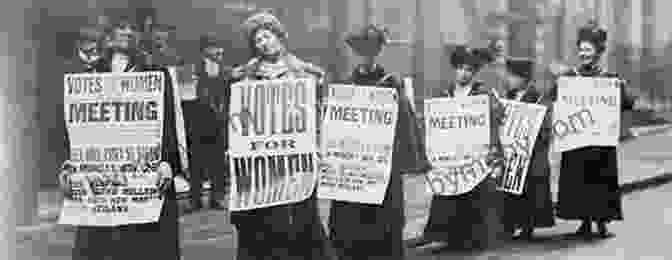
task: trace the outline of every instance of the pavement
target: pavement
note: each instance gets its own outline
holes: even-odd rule
[[[618,147],[621,186],[624,193],[655,187],[672,181],[672,154],[669,149],[672,145],[672,124],[666,127],[656,126],[641,127],[630,129],[638,134],[636,138],[631,138]],[[20,259],[69,259],[74,239],[73,228],[55,224],[59,212],[60,196],[58,191],[51,189],[39,193],[39,211],[40,221],[37,225],[16,227]],[[203,210],[192,214],[184,214],[180,218],[182,232],[181,237],[184,259],[199,259],[214,257],[232,260],[235,252],[235,231],[228,221],[228,211]],[[404,179],[406,202],[406,212],[407,222],[404,232],[405,239],[412,239],[420,236],[427,218],[431,194],[427,193],[423,177],[419,175],[406,175]],[[551,180],[554,194],[557,188],[558,166],[558,155],[550,155],[553,168]],[[320,213],[325,223],[328,216],[329,201],[320,201]],[[180,204],[183,209],[188,205],[187,201],[181,199]]]
[[[501,248],[478,253],[450,252],[440,247],[427,247],[408,250],[407,260],[440,260],[447,259],[482,260],[577,260],[657,260],[672,259],[672,252],[669,248],[669,235],[672,230],[672,208],[668,198],[672,195],[672,185],[669,184],[639,192],[631,193],[623,198],[624,221],[609,223],[609,230],[616,236],[605,240],[581,240],[568,238],[565,235],[576,230],[579,224],[575,222],[558,220],[553,228],[535,230],[536,239],[530,242],[514,241],[509,243]]]

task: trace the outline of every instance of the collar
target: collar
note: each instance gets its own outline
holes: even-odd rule
[[[586,66],[582,66],[580,65],[573,68],[574,72],[578,75],[585,76],[595,76],[600,74],[604,72],[603,71],[602,67],[598,64],[594,64],[596,65]]]

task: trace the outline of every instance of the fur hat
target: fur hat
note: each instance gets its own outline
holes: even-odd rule
[[[487,49],[479,48],[473,49],[463,45],[458,45],[452,53],[450,58],[450,62],[453,67],[456,68],[461,65],[469,65],[473,66],[477,69],[479,69],[484,65],[493,61],[494,59],[492,53]]]
[[[287,32],[284,26],[277,17],[267,10],[263,10],[256,13],[252,15],[244,21],[242,25],[245,33],[246,39],[250,40],[253,35],[259,28],[263,28],[268,29],[276,34],[281,40],[285,41],[287,38]]]
[[[346,38],[345,41],[358,55],[363,56],[377,56],[380,52],[383,46],[387,44],[389,40],[389,33],[388,29],[382,26],[378,25],[370,24],[354,32],[349,33]]]
[[[577,47],[581,42],[585,41],[589,42],[596,46],[597,50],[601,53],[606,49],[607,33],[605,30],[601,29],[595,21],[590,21],[588,24],[579,28],[577,35],[577,43],[576,41]]]
[[[519,58],[512,58],[506,60],[506,67],[507,71],[514,75],[518,76],[525,79],[530,80],[533,78],[534,68],[534,61],[529,59]]]

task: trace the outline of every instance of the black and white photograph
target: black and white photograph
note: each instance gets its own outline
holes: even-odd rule
[[[0,163],[0,260],[403,260],[672,259],[665,235],[672,233],[672,204],[666,202],[672,193],[672,86],[672,33],[667,14],[672,2],[661,0],[149,0],[25,0],[0,3],[0,64],[4,86],[0,86]]]

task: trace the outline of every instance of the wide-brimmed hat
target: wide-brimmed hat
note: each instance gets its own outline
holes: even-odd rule
[[[387,45],[389,40],[389,32],[387,28],[379,25],[370,24],[356,31],[349,33],[346,37],[345,42],[352,48],[354,52],[361,56],[377,56],[381,51],[383,46]]]
[[[508,72],[519,77],[529,80],[533,79],[534,67],[534,61],[530,59],[522,58],[510,58],[506,60],[506,68]]]
[[[462,65],[470,65],[478,69],[480,69],[484,65],[493,61],[494,58],[492,54],[488,49],[484,48],[470,48],[465,45],[458,45],[452,53],[450,58],[450,62],[453,67],[456,68]]]

